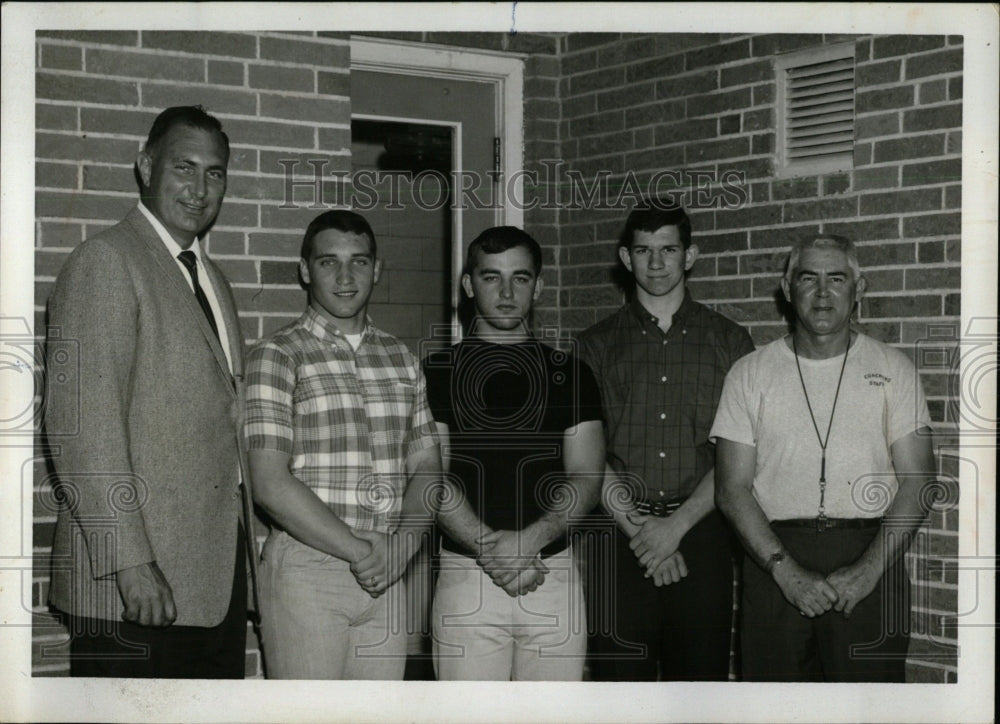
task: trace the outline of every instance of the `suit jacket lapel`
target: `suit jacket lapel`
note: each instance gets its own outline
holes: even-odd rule
[[[243,365],[243,336],[236,311],[235,302],[232,296],[231,290],[221,271],[208,256],[203,254],[202,258],[208,278],[207,283],[211,283],[220,307],[222,318],[221,322],[225,325],[229,342],[230,354],[232,361],[232,370],[235,376],[242,375]]]
[[[220,371],[231,384],[233,379],[228,362],[220,344],[184,275],[158,235],[138,208],[132,210],[126,218],[135,231],[138,239],[145,247],[162,272],[163,278],[168,286],[184,299],[184,305],[192,319],[192,323],[197,325],[219,364]],[[223,309],[223,316],[227,318],[222,320],[227,326],[231,348],[235,332],[229,309]],[[213,288],[218,292],[220,285],[213,280]],[[228,302],[224,303],[220,302],[221,307],[232,307]],[[237,359],[234,355],[233,363],[236,370]],[[206,262],[205,267],[210,268]]]

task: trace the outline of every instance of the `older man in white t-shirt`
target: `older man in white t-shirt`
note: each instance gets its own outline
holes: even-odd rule
[[[717,505],[735,526],[749,554],[744,566],[742,629],[743,674],[746,680],[903,682],[908,644],[909,590],[902,558],[912,533],[926,515],[925,486],[936,479],[928,407],[911,361],[901,352],[850,328],[851,315],[866,288],[852,243],[840,237],[826,236],[805,241],[792,250],[781,288],[795,315],[794,332],[737,361],[728,375],[710,438],[717,442]]]

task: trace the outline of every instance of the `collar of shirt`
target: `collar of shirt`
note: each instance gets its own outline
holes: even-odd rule
[[[162,224],[141,201],[138,205],[139,210],[143,214],[153,227],[161,241],[164,243],[172,257],[181,264],[178,258],[179,254],[184,250],[173,238]],[[195,255],[199,266],[204,266],[201,253],[200,244],[200,239],[196,238],[194,242],[189,248]],[[185,271],[185,278],[188,278],[188,273]]]
[[[474,334],[463,338],[462,341],[469,344],[475,344],[483,346],[514,347],[520,345],[536,345],[538,341],[533,334],[528,334],[527,338],[511,343],[504,343],[492,342]]]
[[[342,331],[331,322],[309,305],[301,317],[303,327],[321,340],[332,343],[345,345],[348,349],[353,349]],[[366,322],[362,334],[362,345],[368,337],[372,328],[371,319],[366,317]]]
[[[659,318],[648,311],[641,303],[636,294],[629,304],[629,308],[633,316],[640,325],[644,328],[649,324],[658,329]],[[683,324],[695,309],[695,305],[688,289],[685,287],[683,300],[680,306],[675,313],[671,321],[671,331],[679,323]]]

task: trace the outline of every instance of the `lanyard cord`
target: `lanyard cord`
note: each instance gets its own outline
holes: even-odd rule
[[[820,492],[819,517],[825,519],[825,492],[826,480],[825,476],[826,460],[826,450],[832,428],[832,424],[835,412],[850,346],[850,332],[848,332],[847,346],[838,381],[825,438],[821,436],[811,405],[799,361],[794,333],[792,337],[793,352],[795,357],[797,370],[811,420],[822,452],[821,461],[821,469],[819,482]]]

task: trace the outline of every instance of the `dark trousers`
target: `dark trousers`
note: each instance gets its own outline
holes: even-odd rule
[[[611,538],[614,548],[604,559],[614,562],[610,569],[597,563],[593,568],[598,577],[588,588],[592,594],[587,606],[592,610],[591,669],[594,680],[615,681],[697,681],[726,680],[729,674],[733,608],[733,570],[731,537],[729,529],[717,511],[713,511],[689,531],[679,546],[690,573],[678,583],[656,588],[651,578],[646,579],[625,535],[617,530]]]
[[[116,677],[198,679],[244,679],[247,617],[246,541],[243,526],[239,524],[235,566],[230,603],[224,621],[212,628],[174,625],[162,628],[143,627],[129,622],[70,617],[70,674],[75,677]]]
[[[774,580],[748,557],[744,560],[742,620],[743,671],[745,680],[752,681],[904,682],[908,644],[909,614],[909,584],[902,555],[887,571],[872,593],[855,607],[849,619],[833,610],[813,619],[803,616],[785,598]],[[791,556],[807,569],[826,575],[858,559],[878,532],[878,527],[863,529],[830,529],[820,532],[814,529],[771,526]]]

